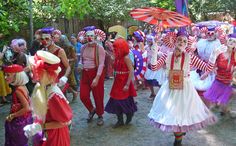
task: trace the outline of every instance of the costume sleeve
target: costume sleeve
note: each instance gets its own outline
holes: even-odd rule
[[[214,64],[209,61],[207,62],[209,63],[206,63],[200,59],[196,56],[195,55],[191,55],[191,65],[190,63],[191,68],[194,67],[195,67],[203,71],[209,72],[213,70],[214,66]]]
[[[166,57],[167,59],[167,54],[163,54],[155,63],[154,65],[152,62],[151,67],[151,69],[155,71],[156,70],[160,69],[165,63]]]
[[[98,68],[97,75],[101,75],[104,67],[105,55],[105,51],[103,47],[99,45],[98,50],[99,59],[99,63]]]
[[[53,97],[50,98],[48,102],[49,111],[51,116],[53,120],[60,122],[67,122],[71,120],[73,115],[72,112],[72,111],[69,105],[66,100],[62,98],[55,94],[54,93]]]

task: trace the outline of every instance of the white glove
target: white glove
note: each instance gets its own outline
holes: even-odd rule
[[[214,64],[218,56],[222,53],[223,53],[227,51],[227,46],[223,45],[221,45],[221,46],[213,50],[213,51],[210,56],[209,61]]]
[[[34,124],[27,125],[23,128],[24,132],[24,135],[28,138],[33,136],[39,132],[43,131],[42,130],[42,128],[40,124],[38,123],[32,123]]]
[[[61,87],[63,86],[67,83],[68,79],[66,76],[64,76],[60,78],[59,81],[58,86]]]
[[[151,58],[151,64],[154,64],[152,65],[156,64],[157,60],[158,52],[159,49],[157,45],[153,45],[151,48],[152,57]]]

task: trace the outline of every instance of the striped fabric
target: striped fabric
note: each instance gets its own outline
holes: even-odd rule
[[[195,67],[203,71],[209,72],[213,70],[214,64],[210,62],[208,63],[206,63],[200,59],[196,56],[194,55],[190,55],[191,57],[190,67],[193,68],[191,67]],[[151,69],[155,71],[156,70],[160,69],[165,63],[166,57],[167,59],[167,54],[163,54],[159,60],[157,60],[156,64],[152,64],[151,67]]]

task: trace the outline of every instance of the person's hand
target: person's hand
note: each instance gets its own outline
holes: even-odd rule
[[[68,79],[66,76],[64,76],[60,78],[59,81],[58,86],[61,87],[63,86],[67,83]]]
[[[83,64],[78,64],[78,69],[77,67],[78,72],[81,72],[83,68]]]
[[[207,78],[209,73],[210,72],[205,72],[205,73],[201,75],[200,79],[203,80]]]
[[[155,45],[154,44],[151,48],[151,54],[152,52],[151,60],[151,64],[156,64],[157,61],[158,51],[159,50],[157,46]]]
[[[7,116],[6,119],[9,123],[10,122],[15,118],[14,115],[15,114],[11,114]]]
[[[128,91],[129,87],[127,84],[126,84],[123,89],[123,91]]]
[[[39,132],[43,131],[42,130],[42,128],[41,124],[37,123],[33,123],[33,124],[26,125],[23,129],[24,131],[24,135],[28,138],[33,136]]]
[[[91,88],[96,87],[98,85],[99,79],[100,78],[96,77],[93,79],[92,85],[91,83]]]

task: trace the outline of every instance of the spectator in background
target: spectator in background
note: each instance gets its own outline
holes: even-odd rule
[[[106,75],[106,79],[114,78],[113,77],[113,67],[114,59],[113,46],[112,42],[113,43],[115,38],[116,32],[109,32],[107,35],[107,40],[105,42],[105,53],[106,51],[105,63]]]
[[[77,71],[78,66],[78,62],[80,59],[81,50],[82,44],[78,41],[77,40],[76,35],[74,34],[72,34],[70,39],[71,43],[75,49],[76,51],[77,61],[75,63],[75,69],[76,67],[75,72],[75,77],[77,85],[78,87],[79,85],[79,78],[80,78],[78,70]]]
[[[32,44],[32,46],[29,51],[30,52],[30,56],[31,54],[32,56],[36,54],[35,53],[39,50],[41,50],[43,46],[42,45],[40,41],[41,35],[41,31],[39,28],[35,33],[35,37],[34,35],[35,38]]]
[[[68,78],[69,88],[68,87],[69,93],[70,91],[73,95],[73,97],[72,102],[76,100],[78,95],[77,89],[76,84],[77,86],[75,75],[75,64],[77,61],[76,53],[75,48],[71,45],[67,46],[63,46],[64,49],[67,55],[69,62],[70,68],[71,66],[71,71]]]
[[[0,52],[0,97],[2,97],[2,99],[0,103],[0,107],[1,106],[6,103],[8,103],[7,99],[6,98],[7,95],[11,93],[11,89],[7,83],[5,79],[4,74],[2,70],[3,60],[2,61],[4,53],[4,48],[2,52]]]

